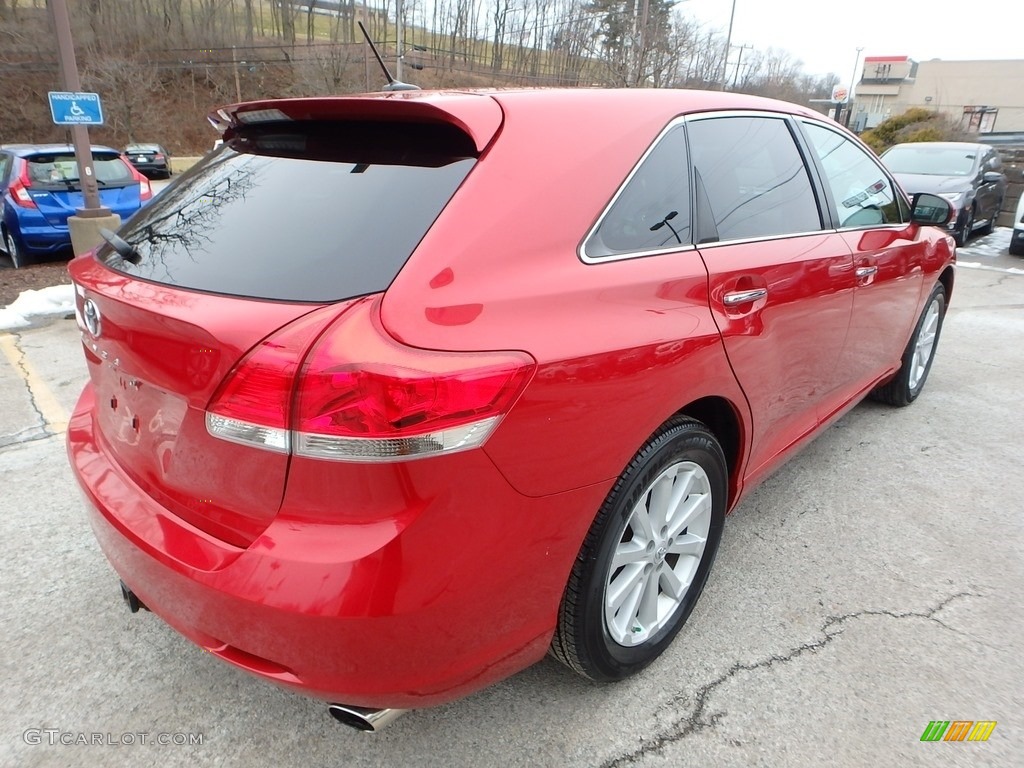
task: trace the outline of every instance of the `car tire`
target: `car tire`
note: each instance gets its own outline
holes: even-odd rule
[[[15,237],[9,230],[4,230],[4,247],[15,269],[21,268],[27,265],[28,261],[23,248],[19,246]]]
[[[727,496],[727,464],[720,444],[703,423],[679,416],[666,423],[633,458],[612,489],[591,526],[573,566],[559,610],[557,626],[551,645],[551,655],[585,678],[597,681],[620,680],[646,667],[664,651],[687,620],[704,587],[721,539]]]
[[[972,233],[972,229],[975,215],[973,206],[967,209],[964,221],[960,229],[956,230],[955,237],[956,243],[958,247],[965,247]]]
[[[1024,256],[1024,239],[1016,237],[1016,231],[1015,229],[1011,236],[1011,240],[1008,249],[1009,255]]]
[[[925,385],[937,348],[946,308],[945,288],[938,282],[931,292],[902,358],[900,370],[891,381],[875,389],[871,394],[874,399],[896,407],[904,407],[916,400]]]

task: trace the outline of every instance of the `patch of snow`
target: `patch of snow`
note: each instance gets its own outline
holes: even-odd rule
[[[18,329],[30,325],[30,318],[39,316],[67,314],[75,310],[75,297],[73,285],[68,284],[48,287],[38,290],[24,290],[15,301],[5,308],[0,309],[0,331]]]
[[[958,253],[974,257],[983,257],[994,258],[1005,254],[1008,248],[1011,239],[1012,229],[1007,227],[997,227],[988,235],[970,240],[967,245],[958,248]]]

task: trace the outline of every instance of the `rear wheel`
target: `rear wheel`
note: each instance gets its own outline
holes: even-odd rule
[[[27,264],[26,256],[18,244],[12,232],[8,230],[4,232],[4,245],[7,253],[12,262],[13,268],[21,268]]]
[[[940,283],[934,287],[903,356],[900,370],[890,382],[875,389],[872,393],[873,398],[894,406],[901,407],[908,405],[916,399],[922,390],[927,379],[936,351],[946,307],[944,286]]]
[[[702,592],[716,554],[722,531],[727,493],[725,456],[713,434],[701,422],[679,417],[667,423],[635,456],[612,490],[593,523],[576,560],[559,611],[558,624],[550,653],[582,676],[599,681],[619,680],[644,668],[665,650],[687,619]]]

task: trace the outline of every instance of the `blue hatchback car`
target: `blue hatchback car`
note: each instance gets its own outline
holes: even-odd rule
[[[80,175],[72,146],[64,144],[43,145],[5,145],[0,148],[0,245],[16,267],[24,266],[35,256],[54,252],[70,246],[71,241],[67,223],[68,217],[85,204],[79,179]],[[100,203],[124,220],[136,212],[153,195],[149,182],[116,149],[93,145],[92,150],[93,165],[99,188]]]

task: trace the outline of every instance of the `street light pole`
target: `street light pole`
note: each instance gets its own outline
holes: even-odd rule
[[[847,108],[846,113],[845,126],[849,127],[851,120],[854,97],[854,93],[855,85],[858,79],[857,74],[861,53],[865,48],[857,46],[856,51],[854,68],[851,77],[847,98]]]

